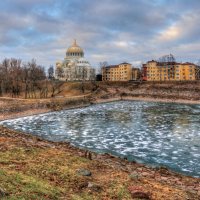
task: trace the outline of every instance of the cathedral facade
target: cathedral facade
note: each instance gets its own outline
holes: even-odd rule
[[[63,61],[60,61],[56,62],[56,68],[55,73],[56,79],[62,80],[65,81],[86,81],[95,80],[95,69],[91,67],[90,63],[84,58],[84,53],[83,49],[79,46],[77,44],[75,39],[73,43],[66,51],[66,56]]]

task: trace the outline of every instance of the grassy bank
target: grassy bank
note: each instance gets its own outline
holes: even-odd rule
[[[0,194],[2,199],[38,199],[66,199],[77,200],[124,199],[141,199],[142,195],[147,199],[158,200],[181,200],[192,199],[196,200],[200,198],[200,179],[190,177],[186,177],[172,172],[164,168],[150,168],[143,165],[122,160],[109,155],[99,155],[75,148],[66,143],[55,143],[41,140],[42,139],[0,127]]]

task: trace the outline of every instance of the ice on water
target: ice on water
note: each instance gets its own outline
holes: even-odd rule
[[[122,157],[126,156],[130,160],[134,160],[153,165],[164,165],[176,171],[195,176],[200,177],[200,105],[194,105],[172,104],[160,103],[156,103],[133,101],[123,101],[96,105],[89,107],[37,115],[11,120],[0,122],[7,127],[37,135],[49,140],[58,141],[69,141],[74,145],[83,148],[87,148],[93,151],[103,153],[108,152]]]

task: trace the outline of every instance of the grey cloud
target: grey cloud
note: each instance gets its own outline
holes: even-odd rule
[[[1,58],[8,56],[24,58],[25,59],[33,57],[46,66],[53,64],[64,57],[66,49],[71,43],[74,38],[77,38],[78,42],[85,50],[85,54],[92,64],[97,66],[100,61],[106,60],[110,63],[115,63],[123,61],[137,63],[160,56],[166,53],[173,53],[181,58],[189,54],[193,59],[198,56],[196,45],[200,43],[199,37],[200,29],[198,20],[200,16],[200,1],[174,0],[155,0],[151,1],[147,0],[103,0],[99,1],[95,0],[70,0],[66,1],[46,0],[20,0],[16,1],[12,0],[6,0],[0,3],[1,10],[0,15],[1,24],[0,29],[0,43],[1,41],[0,54]]]

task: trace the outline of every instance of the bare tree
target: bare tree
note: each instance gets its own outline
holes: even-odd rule
[[[62,67],[58,67],[56,70],[56,76],[59,78],[63,78],[64,76],[64,71]]]
[[[197,68],[196,66],[196,70],[195,75],[197,80],[200,80],[200,58],[196,64]]]
[[[21,60],[19,59],[14,59],[13,57],[10,61],[10,67],[9,74],[11,83],[12,91],[12,97],[17,97],[19,96],[21,87],[22,73]]]
[[[34,60],[34,59],[27,63],[22,63],[21,59],[9,58],[11,59],[5,58],[0,65],[0,94],[1,96],[6,95],[10,95],[13,97],[19,97],[19,96],[23,90],[24,92],[25,98],[36,98],[37,94],[36,93],[37,89],[42,87],[46,87],[45,83],[41,85],[40,82],[46,79],[46,75],[45,72],[44,67],[41,66],[36,64],[36,60]]]
[[[10,83],[9,78],[9,74],[10,60],[8,59],[4,59],[1,65],[1,71],[0,69],[1,73],[1,77],[0,75],[1,79],[1,93],[3,96],[5,92],[6,94],[9,90],[9,85],[10,87],[9,81]]]
[[[20,59],[16,59],[13,58],[9,59],[4,59],[2,63],[0,65],[0,94],[2,95],[7,94],[11,94],[13,98],[14,97],[18,96],[20,92],[21,75],[22,74],[21,61]]]
[[[102,61],[104,62],[100,62],[99,65],[98,69],[97,70],[97,74],[102,74],[102,69],[107,66],[108,66],[108,62],[106,61]]]
[[[23,69],[23,81],[25,84],[25,98],[36,98],[36,91],[38,88],[38,84],[40,84],[39,82],[46,79],[46,76],[45,72],[44,67],[41,66],[36,64],[36,62],[33,58],[32,61],[24,64]]]
[[[60,93],[62,91],[61,88],[62,84],[63,86],[63,82],[59,81],[55,81],[57,80],[53,81],[50,82],[51,86],[51,97],[55,97],[55,95]]]
[[[174,56],[175,55],[170,54],[169,55],[165,55],[159,58],[158,61],[158,62],[162,62],[171,63],[176,62],[176,60]]]

